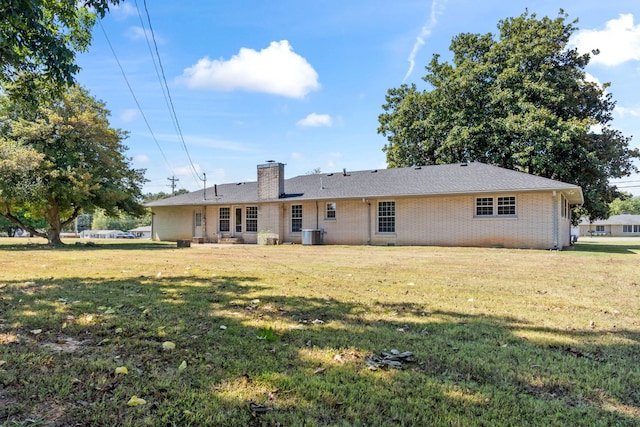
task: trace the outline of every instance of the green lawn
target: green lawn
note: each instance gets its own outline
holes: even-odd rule
[[[0,239],[0,425],[9,426],[128,426],[251,426],[402,426],[419,425],[468,426],[640,425],[640,240],[580,241],[572,251],[545,251],[471,248],[328,246],[195,246],[178,250],[174,244],[133,241],[104,241],[93,247],[72,244],[53,250],[34,239]],[[413,352],[396,368],[387,356],[393,353]],[[134,395],[146,403],[129,406]]]

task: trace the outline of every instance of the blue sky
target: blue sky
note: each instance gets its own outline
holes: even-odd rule
[[[168,177],[179,178],[178,187],[193,190],[203,187],[196,174],[206,173],[207,185],[256,180],[256,165],[272,159],[286,164],[286,177],[301,175],[320,167],[323,172],[383,168],[387,166],[382,148],[387,140],[376,132],[387,90],[409,82],[424,88],[424,67],[435,53],[448,60],[450,40],[460,32],[496,33],[498,20],[528,12],[556,17],[561,6],[580,29],[572,41],[582,52],[597,48],[602,52],[588,65],[587,74],[601,83],[611,82],[609,91],[617,102],[612,126],[633,137],[632,147],[640,147],[640,2],[636,0],[578,0],[556,1],[450,0],[402,1],[375,0],[323,1],[319,2],[246,0],[236,2],[147,0],[147,7],[178,125],[173,120],[156,68],[145,33],[152,42],[144,0],[126,0],[95,27],[91,49],[77,58],[82,69],[77,80],[112,111],[111,125],[129,131],[128,152],[135,167],[147,168],[145,192],[170,191]],[[640,175],[633,175],[618,186],[640,196]]]

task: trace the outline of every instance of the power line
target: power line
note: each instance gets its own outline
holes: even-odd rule
[[[147,127],[157,147],[161,153],[164,160],[167,166],[172,173],[173,169],[170,164],[166,156],[154,134],[149,123],[135,94],[123,68],[121,64],[106,32],[102,24],[101,20],[98,20],[99,25],[103,33],[113,55],[125,81],[128,88],[135,102],[137,107],[140,112]]]
[[[143,1],[145,11],[155,50],[158,63],[162,76],[168,99],[173,120],[181,142],[190,164],[192,172],[196,178],[196,181],[202,181],[196,169],[189,152],[182,133],[177,116],[172,99],[164,70],[159,52],[148,9],[146,0]]]

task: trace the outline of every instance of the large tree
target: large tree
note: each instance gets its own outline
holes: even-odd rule
[[[102,18],[108,10],[109,6],[118,4],[121,0],[0,0],[0,83],[4,84],[20,82],[21,84],[12,86],[15,92],[19,90],[21,95],[27,94],[31,95],[37,84],[43,84],[53,93],[74,82],[74,75],[80,70],[75,61],[75,53],[87,50],[91,40],[91,30],[95,22],[96,14]]]
[[[126,136],[123,131],[109,127],[108,117],[109,113],[102,102],[95,99],[85,90],[73,85],[58,101],[41,105],[36,112],[23,108],[14,101],[5,97],[0,104],[0,165],[6,165],[0,176],[0,215],[36,235],[46,237],[49,243],[55,245],[61,244],[60,233],[63,227],[73,221],[81,212],[92,212],[97,208],[102,208],[108,216],[123,213],[142,215],[146,212],[141,204],[141,186],[145,182],[144,171],[131,168],[130,159],[125,156],[126,147],[122,142]],[[49,226],[44,230],[36,229],[21,221],[16,214],[24,208],[32,218],[44,218]],[[25,160],[11,161],[17,157],[13,153],[19,153]]]
[[[615,104],[610,93],[589,78],[584,71],[590,60],[590,54],[581,54],[568,46],[571,35],[577,30],[576,21],[567,22],[567,15],[561,11],[556,19],[545,17],[541,19],[527,12],[516,18],[509,18],[498,22],[499,36],[462,33],[453,39],[450,48],[453,53],[452,62],[441,62],[438,54],[434,55],[423,78],[431,88],[419,91],[414,83],[389,90],[380,116],[378,132],[387,137],[388,143],[383,147],[389,167],[479,161],[579,185],[583,188],[585,203],[582,210],[592,218],[607,217],[608,204],[618,193],[608,179],[627,176],[636,170],[632,159],[640,157],[638,150],[629,149],[629,139],[611,127],[612,114]]]

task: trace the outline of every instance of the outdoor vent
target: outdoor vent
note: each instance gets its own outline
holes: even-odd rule
[[[347,176],[346,168],[343,168],[343,176]]]
[[[421,170],[421,166],[415,166],[414,169],[417,170]]]
[[[335,174],[332,173],[330,173],[326,176],[332,176]]]
[[[239,182],[235,185],[239,185],[237,186],[244,184],[243,182]]]
[[[377,173],[378,172],[377,168],[376,170],[372,170],[371,173]]]
[[[468,163],[463,163],[459,166],[464,167],[468,166]]]

